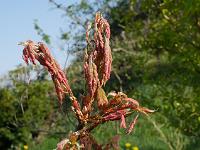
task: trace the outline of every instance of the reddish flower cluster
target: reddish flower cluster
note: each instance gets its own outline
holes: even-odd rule
[[[117,120],[121,120],[121,122],[120,127],[125,128],[126,128],[126,126],[125,117],[126,117],[131,114],[135,111],[140,112],[146,114],[154,112],[154,110],[151,110],[144,107],[141,107],[137,101],[131,98],[128,98],[127,95],[121,92],[115,93],[117,92],[112,92],[108,94],[111,96],[112,96],[109,100],[108,106],[104,107],[102,114],[103,114],[102,116],[104,121]],[[138,116],[138,113],[135,118],[130,124],[128,130],[127,128],[127,133],[129,133],[132,131],[135,124],[137,120]]]
[[[28,41],[20,43],[21,45],[25,46],[23,50],[23,58],[24,60],[28,65],[29,61],[36,65],[35,60],[38,60],[40,64],[47,68],[51,76],[54,83],[58,98],[59,98],[60,102],[63,100],[65,93],[71,93],[70,85],[69,87],[68,81],[64,73],[61,69],[59,65],[51,55],[47,46],[40,42],[38,43],[37,44],[30,40],[28,40]]]
[[[95,18],[94,29],[95,27],[94,36],[94,40],[96,45],[95,50],[97,54],[96,53],[96,57],[94,61],[96,61],[96,64],[99,68],[98,73],[101,73],[100,82],[101,85],[105,85],[106,81],[110,78],[111,66],[112,62],[112,58],[110,46],[110,28],[109,24],[106,19],[104,19],[100,13],[97,13]]]
[[[85,77],[87,82],[89,94],[91,98],[88,106],[90,106],[94,99],[94,98],[97,99],[98,103],[98,107],[100,108],[108,103],[107,98],[103,89],[102,90],[102,86],[106,84],[107,81],[110,77],[111,70],[112,58],[109,40],[110,40],[110,27],[107,21],[102,17],[100,13],[96,13],[96,15],[94,25],[94,34],[91,38],[90,31],[92,26],[93,25],[89,24],[88,25],[86,33],[86,40],[88,45],[87,49],[85,53],[85,58],[84,67]],[[90,38],[94,39],[95,40],[90,40]]]
[[[88,23],[86,34],[87,47],[85,52],[84,67],[85,76],[87,87],[87,94],[84,96],[82,96],[82,105],[80,105],[79,101],[74,97],[64,73],[56,62],[51,55],[47,47],[42,43],[35,43],[29,40],[26,42],[22,43],[25,47],[23,51],[23,58],[26,63],[31,62],[35,65],[35,60],[38,60],[40,64],[46,67],[51,75],[53,82],[54,82],[58,98],[62,103],[65,93],[69,94],[70,99],[72,103],[72,109],[76,115],[79,125],[78,123],[77,131],[70,134],[68,138],[60,142],[57,147],[58,150],[69,149],[77,149],[83,146],[85,146],[83,140],[79,140],[82,144],[81,146],[76,142],[81,138],[90,140],[89,135],[90,131],[100,124],[108,121],[121,120],[120,127],[128,129],[125,131],[129,134],[133,129],[140,113],[147,114],[155,111],[146,108],[139,105],[138,101],[128,97],[127,95],[121,92],[111,92],[107,95],[103,89],[103,87],[107,81],[110,77],[112,60],[110,44],[109,42],[110,38],[110,28],[108,22],[104,19],[100,13],[97,13],[93,25]],[[127,127],[125,118],[134,113],[137,112],[136,116],[130,124],[128,128]],[[93,106],[97,103],[98,109],[96,110]],[[91,29],[94,33],[92,36],[90,33]],[[94,101],[98,101],[95,104]],[[93,141],[88,141],[89,143]]]

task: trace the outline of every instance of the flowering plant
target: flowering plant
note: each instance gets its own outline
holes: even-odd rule
[[[68,81],[64,73],[59,65],[52,56],[49,51],[46,45],[40,42],[36,43],[30,40],[20,43],[24,46],[23,53],[23,58],[26,63],[32,62],[34,65],[36,60],[42,65],[47,68],[51,76],[54,83],[57,95],[60,103],[62,104],[65,96],[68,95],[72,103],[72,109],[75,114],[78,121],[78,125],[76,130],[68,135],[68,137],[57,144],[57,150],[64,150],[71,149],[75,150],[80,149],[91,149],[94,142],[90,134],[91,130],[92,130],[99,125],[108,121],[121,120],[121,124],[119,125],[123,128],[126,128],[126,133],[128,134],[132,131],[140,113],[147,114],[155,111],[140,106],[137,100],[130,98],[125,94],[121,92],[111,92],[106,94],[103,88],[110,77],[111,72],[112,58],[110,44],[110,28],[109,24],[106,19],[103,18],[101,14],[97,11],[95,18],[94,23],[88,23],[86,33],[86,39],[87,45],[85,50],[84,61],[84,70],[87,87],[86,95],[85,95],[79,100],[75,97],[68,83]],[[138,113],[127,128],[125,118],[132,114],[134,112]]]

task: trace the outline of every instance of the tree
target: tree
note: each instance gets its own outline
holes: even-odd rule
[[[149,1],[133,0],[113,1],[111,0],[91,3],[85,1],[67,6],[60,4],[59,5],[54,1],[49,1],[59,9],[61,8],[65,11],[71,11],[70,15],[66,14],[67,17],[72,18],[72,23],[82,31],[83,25],[87,19],[91,17],[91,13],[96,9],[105,10],[105,15],[109,20],[111,26],[112,38],[114,69],[113,75],[111,75],[112,84],[107,88],[109,89],[121,87],[132,96],[137,94],[139,99],[152,99],[151,103],[147,102],[146,104],[155,106],[159,108],[160,112],[168,118],[168,123],[173,126],[182,130],[186,135],[199,136],[199,113],[196,111],[199,109],[198,98],[199,65],[199,19],[198,15],[200,10],[200,4],[198,0],[192,1],[172,1],[168,0],[162,1]],[[78,36],[80,37],[83,33],[79,32]],[[77,16],[88,16],[86,17],[80,17]],[[144,89],[148,89],[144,93]]]
[[[14,70],[9,72],[7,79],[1,79],[7,81],[7,85],[3,86],[0,90],[0,106],[2,111],[0,115],[1,122],[0,123],[1,136],[0,137],[1,142],[0,145],[1,149],[6,149],[12,147],[18,146],[21,144],[27,144],[30,140],[38,138],[40,131],[43,127],[48,126],[45,122],[48,120],[53,109],[51,99],[54,99],[54,97],[51,93],[52,87],[48,80],[44,79],[45,73],[40,71],[41,68],[37,68],[34,70],[31,69],[31,67],[24,67],[20,66]],[[33,74],[37,75],[33,79]]]

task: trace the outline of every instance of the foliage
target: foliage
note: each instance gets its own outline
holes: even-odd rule
[[[35,144],[41,143],[46,135],[56,138],[58,138],[64,135],[69,131],[73,129],[73,125],[71,123],[73,120],[71,113],[65,108],[66,104],[61,107],[60,108],[57,102],[53,99],[56,99],[56,93],[54,92],[53,85],[49,79],[45,70],[38,66],[28,66],[30,67],[19,66],[14,70],[10,71],[8,75],[0,80],[6,82],[2,86],[0,90],[0,105],[2,112],[0,115],[1,122],[0,123],[0,127],[1,133],[0,137],[1,141],[0,146],[1,149],[16,149],[21,148],[26,144],[30,145]],[[69,125],[65,126],[66,122]],[[57,110],[60,109],[60,111]]]
[[[111,89],[122,89],[130,93],[130,96],[137,96],[138,99],[142,99],[145,104],[158,107],[160,112],[168,118],[168,124],[180,129],[186,134],[199,137],[199,109],[198,96],[199,90],[198,86],[199,80],[199,28],[199,19],[198,15],[200,10],[200,4],[198,0],[190,1],[173,1],[169,0],[161,1],[139,1],[133,0],[111,1],[102,1],[94,8],[94,4],[87,1],[88,8],[92,8],[103,9],[111,24],[113,53],[113,75],[110,81],[113,84],[106,88]],[[79,8],[79,12],[84,14],[85,17],[91,14],[81,8],[81,3],[72,6]],[[66,14],[68,17],[72,17],[75,12],[69,16]],[[150,99],[152,103],[148,103]],[[73,23],[78,26],[79,24]]]
[[[106,90],[114,89],[127,92],[129,96],[139,99],[143,99],[140,102],[151,107],[158,108],[158,112],[167,118],[162,123],[166,124],[166,128],[171,127],[180,131],[184,134],[189,136],[188,138],[192,141],[198,141],[200,132],[199,113],[199,73],[199,16],[198,16],[200,9],[198,0],[191,1],[187,0],[181,1],[173,1],[169,0],[159,1],[149,0],[151,1],[131,0],[115,1],[110,0],[106,1],[102,1],[96,5],[87,1],[86,1],[89,8],[95,8],[103,11],[109,20],[112,32],[111,37],[113,41],[111,42],[113,49],[113,60],[114,64],[109,86],[106,86]],[[81,8],[81,3],[75,3],[72,8],[77,7],[79,12],[88,17],[92,14]],[[66,16],[72,18],[76,12],[72,12],[70,16],[67,13]],[[75,24],[76,20],[73,20],[73,24],[81,28],[80,24]],[[84,33],[79,32],[79,36]]]
[[[17,145],[20,143],[26,144],[28,141],[37,136],[40,132],[37,128],[47,126],[43,123],[49,119],[50,112],[52,111],[52,102],[50,101],[53,97],[50,92],[53,86],[46,80],[39,80],[42,76],[38,75],[37,78],[38,80],[31,80],[31,74],[38,71],[32,71],[30,67],[28,68],[20,67],[15,70],[9,72],[8,81],[9,82],[7,87],[2,87],[0,90],[0,105],[2,112],[0,115],[1,122],[0,123],[1,134],[0,139],[1,137],[1,141],[0,148],[7,148],[11,145]],[[47,100],[47,95],[49,97]]]
[[[177,128],[180,128],[186,135],[199,136],[199,128],[200,128],[198,120],[200,114],[198,112],[199,107],[198,100],[198,89],[199,73],[198,69],[199,59],[198,49],[199,33],[198,17],[196,15],[199,11],[199,1],[175,1],[177,2],[171,1],[156,2],[154,1],[133,3],[129,1],[126,7],[126,14],[118,13],[119,9],[115,8],[111,11],[111,15],[124,15],[120,21],[114,19],[114,23],[122,25],[126,34],[125,38],[132,39],[123,44],[121,43],[116,46],[117,49],[122,49],[122,53],[127,53],[127,55],[131,52],[134,59],[131,61],[131,55],[126,57],[130,59],[124,59],[133,62],[132,66],[136,72],[138,71],[141,73],[135,73],[137,79],[139,76],[139,84],[132,84],[136,91],[130,92],[135,95],[139,91],[140,98],[144,100],[147,99],[153,99],[152,104],[158,107],[163,114],[169,119],[169,123]],[[134,77],[134,73],[128,77]],[[130,82],[135,80],[129,78]],[[135,11],[130,11],[133,7]],[[118,59],[122,60],[119,55]],[[120,8],[124,9],[120,4]]]
[[[178,149],[177,141],[181,141],[176,137],[181,137],[182,145],[182,149],[194,149],[199,147],[200,122],[199,105],[199,64],[199,20],[200,4],[198,0],[185,0],[181,1],[163,0],[150,0],[146,1],[138,0],[105,0],[97,1],[83,0],[79,2],[58,4],[55,0],[48,0],[52,5],[61,10],[64,16],[69,18],[71,23],[69,30],[62,29],[61,40],[69,42],[74,46],[71,51],[76,52],[81,50],[86,46],[85,39],[85,25],[87,21],[91,19],[97,10],[101,10],[106,18],[110,22],[111,32],[111,44],[112,50],[113,66],[110,79],[105,87],[105,92],[113,90],[126,92],[128,96],[137,99],[143,105],[157,109],[155,122],[163,133],[166,139],[160,134],[155,126],[151,123],[144,124],[142,119],[138,121],[139,129],[137,126],[133,136],[121,136],[121,148],[127,142],[136,145],[141,149],[169,149],[170,145],[175,149]],[[66,70],[70,84],[75,96],[79,99],[85,94],[84,90],[85,81],[79,79],[84,73],[82,68],[81,57],[78,57]],[[115,134],[117,129],[113,130],[116,126],[111,123],[105,123],[92,132],[100,143],[105,140],[105,136],[111,138],[111,135]],[[11,112],[21,107],[14,107],[14,102],[18,97],[12,94],[10,87],[8,91],[5,87],[2,91],[6,101],[1,104],[1,108],[8,108]],[[9,140],[9,145],[16,142],[18,138],[5,128],[6,124],[2,124],[1,128],[6,129],[3,133],[7,137],[4,144]],[[69,126],[64,126],[65,123],[61,121],[58,128],[62,131],[66,132],[73,128],[67,120]],[[70,103],[64,101],[63,106],[63,110],[72,120],[74,116],[68,115]],[[13,117],[6,113],[2,113],[2,120],[11,118],[11,123]],[[41,36],[45,39],[43,30],[38,27]],[[64,116],[56,114],[62,119]],[[110,131],[104,133],[106,128]],[[40,77],[44,80],[44,75]],[[10,103],[5,107],[6,103]]]

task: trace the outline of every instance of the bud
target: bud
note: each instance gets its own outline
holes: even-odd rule
[[[124,115],[122,115],[121,118],[121,122],[120,127],[122,128],[126,128],[126,124]]]
[[[91,97],[93,97],[97,89],[99,81],[98,77],[97,68],[95,64],[94,62],[93,64],[92,58],[93,60],[92,55],[88,56],[86,51],[85,57],[84,68],[85,78],[87,82],[88,90]]]
[[[131,122],[129,127],[126,133],[129,134],[130,134],[134,127],[137,121],[139,115],[137,114],[133,121]]]
[[[104,91],[100,86],[97,91],[97,99],[98,107],[101,108],[102,108],[108,104],[108,101],[106,95]]]

